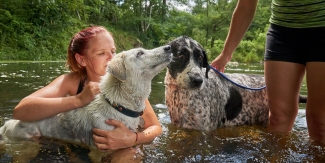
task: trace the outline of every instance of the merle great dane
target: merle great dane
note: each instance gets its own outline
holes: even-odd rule
[[[173,61],[167,67],[167,72],[165,78],[165,97],[171,120],[174,125],[183,128],[199,130],[213,130],[220,127],[243,125],[261,125],[266,126],[268,118],[268,114],[269,108],[267,103],[266,90],[250,90],[239,87],[230,82],[220,75],[212,71],[208,63],[206,52],[198,42],[186,36],[182,36],[168,43],[171,46],[174,57]],[[264,76],[255,74],[242,74],[236,73],[232,74],[227,73],[223,74],[235,82],[242,85],[255,88],[265,86]],[[298,102],[305,102],[306,98],[301,96]]]

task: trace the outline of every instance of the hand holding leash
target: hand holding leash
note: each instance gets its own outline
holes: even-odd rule
[[[232,57],[228,58],[230,57],[226,57],[228,56],[222,52],[217,58],[212,61],[211,66],[217,69],[218,71],[223,72],[224,72],[226,64],[230,61],[231,58]]]

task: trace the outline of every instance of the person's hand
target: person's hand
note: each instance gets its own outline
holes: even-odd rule
[[[91,82],[91,81],[86,85],[85,85],[81,93],[76,96],[79,98],[82,105],[83,106],[84,106],[91,102],[95,97],[99,92],[100,94],[100,84],[97,82]]]
[[[133,146],[136,138],[136,134],[128,129],[122,122],[115,120],[106,120],[105,122],[110,125],[115,126],[115,130],[102,130],[97,128],[93,128],[92,130],[94,143],[98,149],[104,151],[109,150],[113,150],[130,147]]]
[[[230,55],[226,55],[222,52],[217,58],[212,61],[211,66],[217,69],[218,71],[223,72],[224,72],[226,64],[231,60],[231,54],[229,58],[228,56]]]

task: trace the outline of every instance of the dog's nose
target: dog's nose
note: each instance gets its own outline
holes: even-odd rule
[[[172,46],[168,45],[163,48],[165,51],[168,51],[172,48],[170,47]]]
[[[199,76],[192,76],[194,77],[190,77],[191,82],[194,87],[200,87],[203,82],[203,79]]]

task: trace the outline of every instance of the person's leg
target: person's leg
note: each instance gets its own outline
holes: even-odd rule
[[[310,136],[317,141],[324,143],[325,143],[325,62],[308,62],[306,65],[306,75],[308,94],[307,98],[306,114],[308,130]]]
[[[298,97],[302,80],[303,80],[305,70],[305,66],[302,64],[288,62],[276,61],[265,61],[264,65],[266,85],[267,95],[269,107],[270,107],[269,118],[267,126],[267,131],[272,133],[279,132],[290,132],[292,129],[298,110]]]

